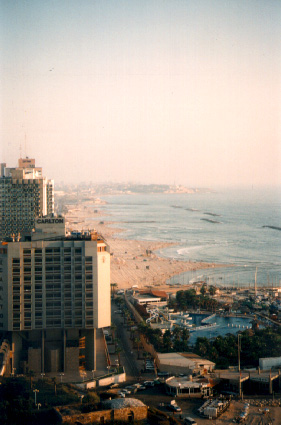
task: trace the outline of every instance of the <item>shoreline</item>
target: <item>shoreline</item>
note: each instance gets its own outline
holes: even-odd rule
[[[167,285],[167,280],[174,276],[179,275],[185,272],[216,268],[230,267],[231,265],[212,263],[184,261],[165,258],[158,255],[156,251],[168,247],[178,245],[176,242],[144,241],[114,237],[119,233],[124,232],[124,229],[109,226],[119,224],[113,221],[99,222],[99,217],[109,215],[98,210],[94,210],[83,203],[80,207],[73,206],[65,216],[67,227],[77,230],[95,229],[105,240],[109,244],[111,255],[111,282],[117,284],[119,289],[127,289],[136,284],[140,290],[149,287],[159,290],[166,290],[170,292],[174,292],[179,290],[194,287],[194,284],[175,284]]]

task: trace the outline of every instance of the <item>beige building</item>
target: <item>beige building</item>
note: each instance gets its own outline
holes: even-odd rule
[[[23,234],[31,231],[35,225],[35,218],[41,216],[48,215],[54,212],[54,182],[42,176],[42,168],[35,166],[35,160],[27,158],[20,158],[18,162],[18,167],[14,168],[8,168],[5,164],[1,164],[0,187],[0,240],[14,236],[17,237],[18,233]]]
[[[96,329],[111,325],[110,298],[110,253],[107,243],[95,233],[86,233],[78,235],[65,235],[64,217],[52,216],[37,218],[35,231],[27,238],[16,241],[3,242],[0,246],[0,330],[6,332],[12,345],[12,368],[16,368],[17,372],[25,371],[27,367],[36,372],[74,371],[81,367],[91,370],[95,369],[95,339]]]

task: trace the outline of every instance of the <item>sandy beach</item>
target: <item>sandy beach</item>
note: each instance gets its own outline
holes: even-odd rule
[[[172,292],[180,287],[172,287],[166,284],[167,279],[187,271],[194,271],[208,268],[221,267],[227,266],[212,263],[181,261],[164,258],[156,254],[158,249],[159,250],[176,244],[166,242],[129,240],[116,237],[123,229],[118,228],[118,223],[112,221],[100,222],[100,216],[106,216],[97,210],[94,214],[93,209],[86,205],[81,205],[83,206],[70,208],[66,216],[67,227],[73,230],[79,230],[94,229],[103,237],[110,247],[111,256],[111,283],[117,283],[119,289],[129,288],[136,284],[140,288],[151,286],[156,289],[168,290]],[[180,285],[181,290],[191,285]]]

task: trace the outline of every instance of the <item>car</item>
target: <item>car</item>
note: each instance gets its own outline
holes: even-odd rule
[[[168,377],[169,375],[169,373],[167,372],[158,372],[158,377]]]
[[[175,404],[170,404],[166,407],[168,407],[168,409],[174,412],[180,413],[181,411],[182,413],[182,409],[177,405]]]
[[[136,393],[137,392],[137,388],[134,386],[128,386],[124,388],[129,391],[131,392],[129,393]]]
[[[144,384],[145,387],[154,387],[154,381],[145,381]]]
[[[191,417],[185,417],[184,420],[184,425],[197,425],[197,422]]]
[[[127,389],[123,389],[122,392],[127,395],[127,394],[131,394],[131,391]]]
[[[113,312],[116,314],[121,314],[122,312],[122,310],[117,310]]]
[[[132,387],[140,388],[141,386],[141,384],[139,383],[134,383],[136,384],[132,384]]]
[[[146,388],[146,386],[142,385],[138,387],[138,391],[145,390]]]

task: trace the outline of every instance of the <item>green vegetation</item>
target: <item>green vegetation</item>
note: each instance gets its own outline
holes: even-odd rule
[[[154,329],[149,326],[142,321],[138,326],[139,333],[146,337],[149,342],[154,346],[155,350],[162,353],[171,352],[183,352],[188,350],[189,331],[184,328],[176,327],[173,332],[167,329],[163,335],[161,329]]]
[[[177,305],[171,305],[171,307],[177,307],[182,310],[186,310],[192,308],[198,308],[213,311],[221,307],[221,305],[218,301],[213,298],[210,298],[206,293],[207,289],[207,285],[202,285],[201,291],[201,295],[196,295],[196,291],[194,289],[190,289],[185,291],[178,291],[176,295],[176,300],[173,302]],[[214,293],[215,289],[214,287],[209,287],[210,294]]]
[[[241,333],[241,366],[248,366],[257,367],[259,362],[259,358],[268,357],[276,357],[280,356],[281,348],[281,329],[266,328],[266,329],[256,331],[254,335],[252,331],[245,331]],[[197,339],[194,349],[195,353],[216,363],[216,368],[226,368],[231,365],[238,365],[238,340],[237,335],[231,335],[229,334],[224,337],[218,336],[215,340],[211,341],[206,338],[197,338]]]

